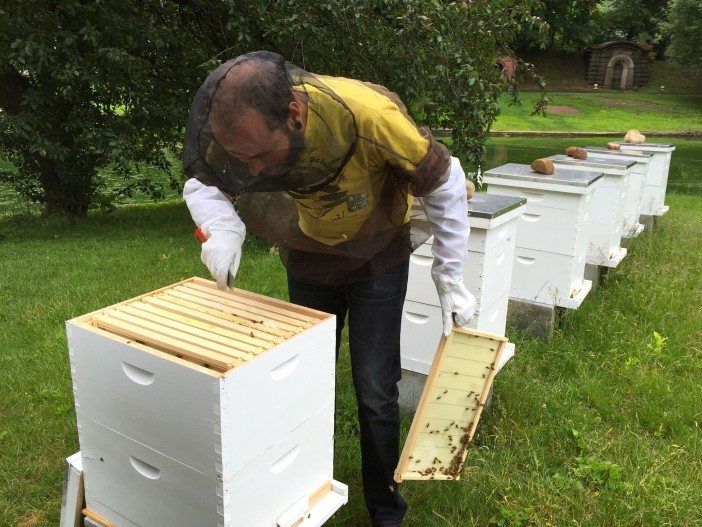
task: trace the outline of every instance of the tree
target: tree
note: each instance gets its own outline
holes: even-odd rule
[[[189,95],[204,69],[198,65],[207,59],[200,47],[190,48],[183,30],[183,11],[176,5],[150,1],[140,2],[140,11],[136,17],[132,2],[64,1],[23,1],[5,2],[0,9],[0,151],[18,170],[0,174],[0,178],[12,184],[26,199],[42,203],[46,213],[62,213],[74,216],[84,215],[99,189],[98,168],[111,165],[125,177],[124,192],[135,186],[158,192],[153,183],[134,172],[135,164],[146,163],[165,168],[169,166],[164,149],[178,141],[187,112]]]
[[[696,67],[702,69],[702,3],[698,0],[672,0],[668,9],[665,20],[661,26],[662,31],[670,40],[668,51],[669,56],[676,62],[682,65]]]
[[[658,26],[663,18],[668,0],[607,0],[600,3],[595,24],[591,25],[593,39],[600,40],[621,40],[634,41],[638,39],[649,38],[653,39],[657,35]]]
[[[573,51],[582,49],[583,46],[589,43],[589,24],[591,17],[597,12],[598,0],[543,0],[533,11],[533,15],[537,16],[544,21],[544,25],[539,27],[538,31],[530,28],[526,28],[520,32],[514,46],[521,49],[536,49],[554,46],[560,49]]]
[[[402,95],[416,118],[428,126],[453,128],[454,149],[477,161],[482,154],[487,131],[499,111],[496,98],[505,90],[516,97],[516,83],[504,81],[493,63],[524,24],[537,29],[541,22],[530,13],[537,1],[477,0],[446,2],[431,0],[226,0],[144,0],[140,2],[59,0],[5,0],[0,11],[0,154],[10,159],[18,171],[0,174],[0,178],[11,183],[27,199],[43,203],[45,212],[83,216],[100,191],[99,169],[109,165],[124,176],[124,192],[135,186],[159,192],[148,179],[134,174],[135,165],[146,163],[167,168],[166,149],[178,147],[193,94],[208,72],[225,59],[253,49],[270,49],[314,72],[352,76],[385,84]]]

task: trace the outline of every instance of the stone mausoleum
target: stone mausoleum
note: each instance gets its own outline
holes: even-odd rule
[[[585,49],[585,56],[587,63],[586,82],[592,85],[597,84],[601,88],[608,88],[620,90],[643,86],[649,82],[649,62],[648,51],[638,44],[626,41],[614,41],[591,46]]]

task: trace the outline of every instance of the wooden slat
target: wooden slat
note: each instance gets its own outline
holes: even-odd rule
[[[182,286],[173,289],[173,292],[179,292],[194,296],[223,307],[224,306],[235,309],[248,315],[239,315],[242,316],[249,316],[261,320],[263,324],[269,323],[276,327],[283,328],[296,333],[308,326],[308,324],[285,315],[281,315],[273,312],[269,312],[264,309],[238,302],[236,298],[229,297],[229,298],[213,296],[208,292],[188,286]]]
[[[87,508],[85,508],[81,511],[83,515],[89,518],[103,527],[117,527],[112,523],[106,519],[98,514]]]
[[[193,346],[172,338],[140,328],[136,330],[128,325],[105,314],[96,314],[92,319],[96,326],[103,329],[157,348],[158,349],[191,358],[213,367],[218,368],[222,371],[227,371],[233,368],[236,363],[231,357]]]
[[[136,311],[148,313],[180,323],[184,326],[190,326],[190,330],[182,329],[184,331],[189,331],[195,334],[224,344],[231,345],[235,344],[237,348],[254,354],[258,354],[269,349],[268,343],[264,341],[258,341],[257,345],[249,344],[252,338],[235,331],[207,323],[160,308],[145,302],[132,303],[128,306]]]
[[[238,325],[237,330],[244,328],[252,338],[256,338],[274,343],[279,343],[285,340],[286,336],[283,332],[264,327],[251,321],[238,316],[218,309],[205,306],[201,304],[166,293],[156,298],[169,304],[173,304],[190,309],[194,313],[203,313],[215,318],[222,319],[229,323]],[[165,310],[169,308],[164,306]]]
[[[319,322],[319,318],[317,318],[302,314],[294,310],[289,309],[287,305],[283,308],[272,304],[267,297],[263,297],[259,300],[253,299],[246,295],[242,294],[243,290],[235,289],[228,292],[219,290],[219,289],[196,283],[188,283],[185,287],[202,291],[216,297],[234,301],[241,304],[250,306],[261,309],[268,313],[274,313],[301,322],[306,328]]]
[[[211,331],[202,329],[186,323],[148,311],[141,310],[131,305],[130,305],[115,311],[119,313],[125,313],[174,330],[180,333],[185,333],[227,348],[234,352],[244,360],[249,360],[254,357],[258,350]],[[169,335],[170,332],[163,332]]]
[[[248,311],[195,295],[186,290],[172,290],[161,295],[162,298],[173,298],[187,301],[209,309],[238,316],[242,321],[247,320],[250,326],[277,336],[288,338],[295,335],[298,328],[276,321],[269,321],[268,325],[265,317]],[[275,323],[274,327],[271,322]]]
[[[239,362],[246,362],[252,357],[248,354],[227,346],[222,345],[203,338],[186,333],[180,331],[145,319],[122,311],[113,311],[109,315],[116,319],[140,328],[172,338],[195,346],[231,357]]]
[[[244,297],[257,301],[265,300],[266,303],[279,308],[285,311],[293,311],[304,316],[311,318],[313,323],[328,319],[331,315],[325,312],[302,306],[271,297],[265,297],[261,295],[233,287],[232,291],[238,295]],[[195,276],[189,283],[201,285],[212,288],[217,289],[215,282],[209,281]]]
[[[502,338],[462,329],[453,331],[448,338],[442,337],[427,380],[395,473],[395,479],[399,482],[408,479],[426,480],[433,479],[455,480],[460,478],[460,472],[466,457],[468,448],[476,429],[495,374],[495,366],[507,341]]]

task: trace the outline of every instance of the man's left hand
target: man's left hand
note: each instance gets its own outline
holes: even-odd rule
[[[473,294],[468,291],[463,282],[462,278],[454,278],[446,276],[435,276],[434,279],[437,289],[442,310],[443,329],[443,333],[446,337],[451,333],[454,323],[459,327],[467,326],[474,314],[476,306],[476,300]]]

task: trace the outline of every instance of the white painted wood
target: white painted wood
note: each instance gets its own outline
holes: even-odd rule
[[[334,407],[326,407],[230,477],[213,479],[160,453],[101,426],[92,426],[87,433],[92,439],[90,451],[85,453],[87,466],[99,465],[86,480],[86,490],[89,496],[101,496],[101,501],[88,500],[88,507],[110,521],[115,520],[114,510],[138,525],[188,525],[209,526],[228,525],[275,526],[277,518],[293,503],[309,495],[332,478]]]
[[[429,305],[406,300],[403,309],[401,341],[401,356],[402,368],[419,373],[428,374],[443,330],[441,310],[439,306]],[[505,333],[509,293],[507,293],[491,305],[476,313],[467,327],[481,331],[501,335]]]
[[[587,233],[587,248],[586,263],[601,266],[609,266],[613,261],[612,256],[621,252],[621,244],[622,230],[625,223],[625,214],[629,188],[629,180],[631,169],[613,168],[602,168],[604,174],[600,182],[593,191],[590,207],[590,215],[585,217],[584,226]],[[570,164],[564,165],[572,170],[590,172],[592,168],[586,165],[574,165]],[[524,244],[530,248],[544,250],[534,244]],[[638,222],[637,206],[634,205],[634,219]],[[555,165],[561,164],[558,160],[554,160]]]
[[[220,519],[218,512],[218,488],[222,485],[219,480],[185,465],[161,453],[96,423],[89,422],[83,424],[81,449],[84,464],[86,501],[87,507],[110,521],[118,521],[111,513],[116,511],[138,525],[187,525],[218,526]]]
[[[63,482],[60,519],[60,527],[82,527],[82,513],[84,497],[83,476],[83,469],[81,453],[80,452],[68,457],[65,462],[64,478]]]
[[[471,252],[483,253],[494,247],[512,239],[516,234],[516,222],[512,221],[523,211],[522,207],[516,209],[491,220],[486,220],[482,218],[469,218],[469,222],[471,229],[468,244],[468,250]],[[431,250],[431,245],[433,242],[433,235],[422,245],[414,253],[432,257]]]
[[[320,527],[330,519],[336,511],[348,502],[348,487],[345,485],[336,481],[332,481],[332,491],[326,496],[314,507],[308,513],[297,527]]]
[[[141,443],[160,450],[172,457],[211,476],[216,477],[216,451],[217,437],[214,422],[219,399],[218,378],[192,368],[184,367],[168,359],[151,354],[69,321],[67,327],[79,436],[83,451],[90,446],[82,436],[83,425],[94,420]]]
[[[614,151],[605,150],[593,152],[593,154],[617,160],[624,160],[633,161],[637,164],[630,168],[628,175],[628,182],[624,199],[624,208],[622,233],[622,237],[627,238],[636,237],[642,231],[639,221],[644,195],[644,187],[652,157],[649,155],[640,155],[640,157],[631,157],[634,156],[639,156],[639,153],[626,152],[622,152],[618,154]]]
[[[562,306],[568,303],[565,299],[571,298],[579,292],[583,282],[585,261],[587,246],[583,246],[576,256],[565,255],[519,247],[515,248],[515,257],[510,296],[514,298],[550,305]]]
[[[330,318],[298,335],[240,367],[225,374],[220,387],[220,408],[222,455],[222,473],[226,476],[232,474],[286,434],[326,407],[334,405],[335,383],[335,317]]]
[[[592,187],[600,183],[596,182],[587,187],[565,187],[557,185],[541,185],[536,188],[531,188],[523,185],[530,182],[491,177],[488,189],[488,194],[523,197],[527,199],[527,210],[532,206],[537,206],[576,211],[586,207],[591,198]]]
[[[295,503],[332,479],[335,367],[335,317],[318,314],[306,328],[222,374],[92,326],[88,315],[67,322],[67,328],[80,443],[85,463],[86,495],[90,509],[121,527],[165,525],[232,526],[275,526],[276,518]],[[346,494],[337,492],[324,501],[316,516],[322,522],[347,500]],[[274,308],[284,318],[284,302]]]
[[[332,480],[333,466],[333,447],[334,407],[330,406],[315,415],[285,438],[262,454],[241,470],[225,479],[225,524],[234,526],[243,525],[274,527],[279,517],[293,504],[311,495],[324,483]]]
[[[489,306],[509,291],[512,270],[514,249],[514,236],[510,237],[499,245],[489,245],[485,253],[470,251],[467,258],[463,264],[463,272],[464,282],[469,291],[475,296],[479,307],[484,305]],[[435,285],[431,276],[433,257],[422,254],[431,249],[425,249],[421,254],[418,250],[410,256],[410,262],[408,284],[406,299],[426,304],[438,306],[439,300]],[[515,222],[511,222],[510,226],[516,227]],[[471,229],[471,237],[474,231],[479,229]]]
[[[576,307],[580,303],[574,300],[590,289],[584,286],[584,268],[590,243],[589,225],[595,193],[603,183],[603,177],[584,187],[568,186],[546,182],[490,176],[484,180],[488,183],[488,194],[513,195],[527,198],[526,210],[519,220],[510,292],[512,298],[565,307]],[[569,173],[587,172],[593,174],[593,168],[583,170],[576,166],[567,166]]]
[[[673,146],[661,148],[645,145],[634,145],[622,143],[620,148],[624,151],[640,152],[652,154],[645,180],[645,187],[644,196],[640,211],[641,215],[661,215],[665,213],[665,197],[669,172],[671,157],[675,147]]]

